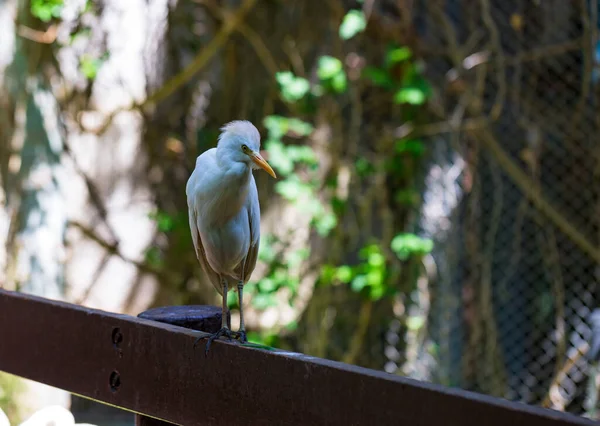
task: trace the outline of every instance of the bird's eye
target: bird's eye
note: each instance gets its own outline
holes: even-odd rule
[[[247,145],[243,144],[242,146],[242,150],[245,152],[247,152],[249,148],[248,147]]]

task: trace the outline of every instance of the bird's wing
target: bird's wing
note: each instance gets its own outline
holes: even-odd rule
[[[250,245],[247,256],[244,263],[244,283],[249,280],[257,262],[260,238],[260,210],[257,187],[253,176],[251,176],[248,194],[245,207],[248,215],[250,234]]]
[[[202,269],[205,273],[209,280],[221,295],[222,291],[219,275],[211,268],[206,256],[198,226],[198,208],[197,203],[201,200],[198,200],[198,183],[202,181],[204,174],[207,173],[211,166],[215,161],[215,150],[211,149],[202,154],[197,160],[195,169],[188,181],[186,187],[186,191],[188,206],[188,215],[191,234],[197,257]]]
[[[189,222],[193,241],[197,258],[201,266],[207,277],[220,294],[222,294],[222,289],[219,276],[211,267],[207,260],[206,255],[198,228],[197,223],[197,218],[195,210],[190,208],[189,211]]]

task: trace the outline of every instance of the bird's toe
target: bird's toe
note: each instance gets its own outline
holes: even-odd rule
[[[204,339],[208,339],[205,349],[205,355],[207,355],[210,349],[212,342],[222,336],[227,337],[230,342],[232,339],[232,332],[228,327],[224,327],[215,333],[199,336],[194,343],[194,348],[199,341]]]

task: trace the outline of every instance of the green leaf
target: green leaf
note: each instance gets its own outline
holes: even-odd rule
[[[385,293],[386,289],[384,286],[379,286],[375,287],[372,287],[370,291],[369,296],[372,300],[378,300],[382,298]]]
[[[48,22],[54,18],[60,18],[62,12],[63,6],[63,0],[32,0],[30,7],[31,14],[35,17],[44,22]]]
[[[275,190],[286,199],[289,201],[294,201],[298,200],[301,196],[310,196],[312,192],[311,188],[297,178],[289,178],[279,182],[275,186]]]
[[[277,290],[278,286],[276,282],[272,278],[268,277],[264,277],[261,281],[258,282],[258,287],[260,292],[263,293],[270,293],[276,290]]]
[[[334,196],[331,200],[331,206],[334,213],[338,217],[343,215],[344,214],[347,203],[346,201],[341,199],[336,196]]]
[[[294,82],[296,77],[291,71],[280,71],[282,72],[277,72],[275,75],[276,80],[280,85],[285,86],[290,84]]]
[[[391,242],[391,248],[401,260],[405,260],[414,255],[421,256],[431,252],[433,248],[433,240],[422,238],[414,234],[406,233],[397,235]]]
[[[287,279],[283,285],[291,290],[292,290],[293,294],[296,294],[298,288],[300,283],[299,279],[295,277],[288,276]]]
[[[342,63],[339,59],[326,55],[320,57],[318,63],[317,74],[325,89],[327,89],[337,93],[341,93],[345,91],[347,87],[347,80],[345,72],[344,72]]]
[[[360,10],[351,10],[345,15],[343,20],[339,28],[339,35],[342,39],[347,40],[353,37],[358,33],[363,31],[366,27],[366,19],[364,13]]]
[[[320,80],[328,80],[343,72],[343,68],[342,63],[339,59],[329,56],[325,55],[320,57],[318,61],[318,65],[317,74]]]
[[[100,67],[104,61],[100,59],[90,57],[89,55],[85,55],[80,59],[80,63],[79,67],[81,72],[84,76],[90,80],[94,80]]]
[[[403,205],[412,206],[417,204],[419,200],[419,193],[412,189],[406,189],[404,190],[400,190],[395,194],[394,198],[396,202]]]
[[[359,252],[359,256],[363,259],[368,260],[369,257],[374,254],[378,254],[381,253],[379,246],[376,244],[369,244],[361,249]]]
[[[432,90],[431,86],[428,81],[424,78],[420,69],[415,65],[409,62],[410,66],[406,66],[405,72],[404,72],[401,85],[405,89],[416,92],[420,91],[425,98],[428,98],[431,94]]]
[[[317,164],[317,158],[312,147],[308,146],[291,145],[287,147],[287,154],[288,158],[294,162],[300,162],[310,164]]]
[[[304,78],[295,76],[291,71],[284,71],[276,73],[276,79],[280,86],[282,97],[287,101],[293,103],[303,98],[307,94],[310,89],[310,83]]]
[[[293,172],[294,166],[292,159],[288,156],[287,151],[283,143],[277,140],[270,140],[272,139],[266,141],[265,145],[265,149],[269,155],[269,162],[272,167],[281,175],[286,176]]]
[[[346,265],[345,265],[338,267],[335,275],[337,279],[341,282],[345,284],[349,283],[352,279],[353,275],[353,271],[351,267]]]
[[[363,69],[362,74],[363,77],[369,79],[374,85],[390,89],[394,86],[394,82],[392,78],[389,73],[385,70],[370,66],[368,66]]]
[[[173,220],[170,216],[166,215],[160,215],[157,223],[159,230],[163,232],[167,232],[173,229]]]
[[[270,244],[268,239],[263,239],[264,243],[263,241],[259,246],[259,251],[258,256],[260,260],[266,263],[272,263],[276,257],[276,253],[274,249],[272,244]]]
[[[320,278],[321,284],[325,284],[326,285],[330,284],[333,280],[337,273],[337,269],[330,265],[326,264],[322,266],[321,271]]]
[[[308,80],[304,79],[296,79],[293,83],[287,86],[284,91],[284,97],[289,100],[294,101],[301,99],[305,94],[309,91],[310,87]]]
[[[316,219],[315,226],[318,234],[323,237],[327,236],[330,232],[337,224],[337,217],[329,212],[321,216]]]
[[[379,287],[383,286],[383,274],[382,270],[378,269],[373,269],[368,272],[366,277],[367,281],[367,285],[373,287]]]
[[[151,213],[147,216],[156,222],[158,229],[162,232],[168,232],[172,230],[174,226],[174,218],[164,212],[159,211],[157,212]]]
[[[331,86],[335,92],[339,93],[343,93],[346,90],[347,86],[347,79],[345,73],[341,72],[334,76],[331,80]]]
[[[308,136],[314,129],[311,124],[298,119],[272,115],[265,118],[263,122],[268,132],[268,138],[265,144],[265,148],[269,154],[269,162],[277,171],[280,175],[288,175],[293,172],[294,162],[303,162],[309,164],[317,164],[317,159],[311,147],[307,146],[297,145],[285,146],[280,139],[289,132],[293,133],[297,136]]]
[[[287,269],[281,268],[277,268],[272,275],[273,279],[277,284],[277,286],[287,285],[285,284],[289,281],[289,276],[287,272]]]
[[[356,292],[360,292],[367,284],[367,277],[364,275],[358,275],[352,280],[351,285],[351,289]]]
[[[378,253],[371,253],[368,257],[368,262],[369,266],[378,268],[384,265],[385,263],[385,259],[383,255],[381,253],[377,252]]]
[[[270,139],[278,140],[282,138],[286,134],[288,129],[289,123],[288,119],[285,117],[275,115],[271,115],[264,118],[263,123],[268,132]]]
[[[360,176],[364,177],[369,175],[373,173],[374,169],[374,168],[370,162],[365,158],[361,157],[356,160],[355,165],[356,170]]]
[[[289,131],[294,133],[300,136],[308,136],[313,132],[314,128],[311,124],[296,118],[287,119],[287,123]]]
[[[393,65],[398,63],[403,62],[411,58],[412,52],[410,48],[403,46],[404,47],[393,48],[388,51],[385,57],[385,64],[388,68]]]
[[[394,99],[396,103],[407,103],[413,105],[422,105],[426,100],[427,96],[424,90],[420,88],[416,87],[405,87],[396,92]]]
[[[395,142],[395,151],[400,154],[405,153],[410,153],[416,156],[420,156],[424,154],[425,150],[425,144],[421,140],[415,139],[402,139]]]

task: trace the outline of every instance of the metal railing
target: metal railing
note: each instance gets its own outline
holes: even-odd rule
[[[66,390],[81,396],[137,413],[137,424],[224,425],[443,425],[479,426],[484,425],[591,425],[596,423],[577,416],[464,391],[421,382],[382,372],[284,351],[259,349],[221,341],[215,342],[205,357],[203,340],[194,348],[194,340],[203,333],[186,327],[210,329],[219,324],[219,318],[210,307],[175,307],[149,311],[140,318],[106,312],[9,291],[0,290],[0,370]]]

